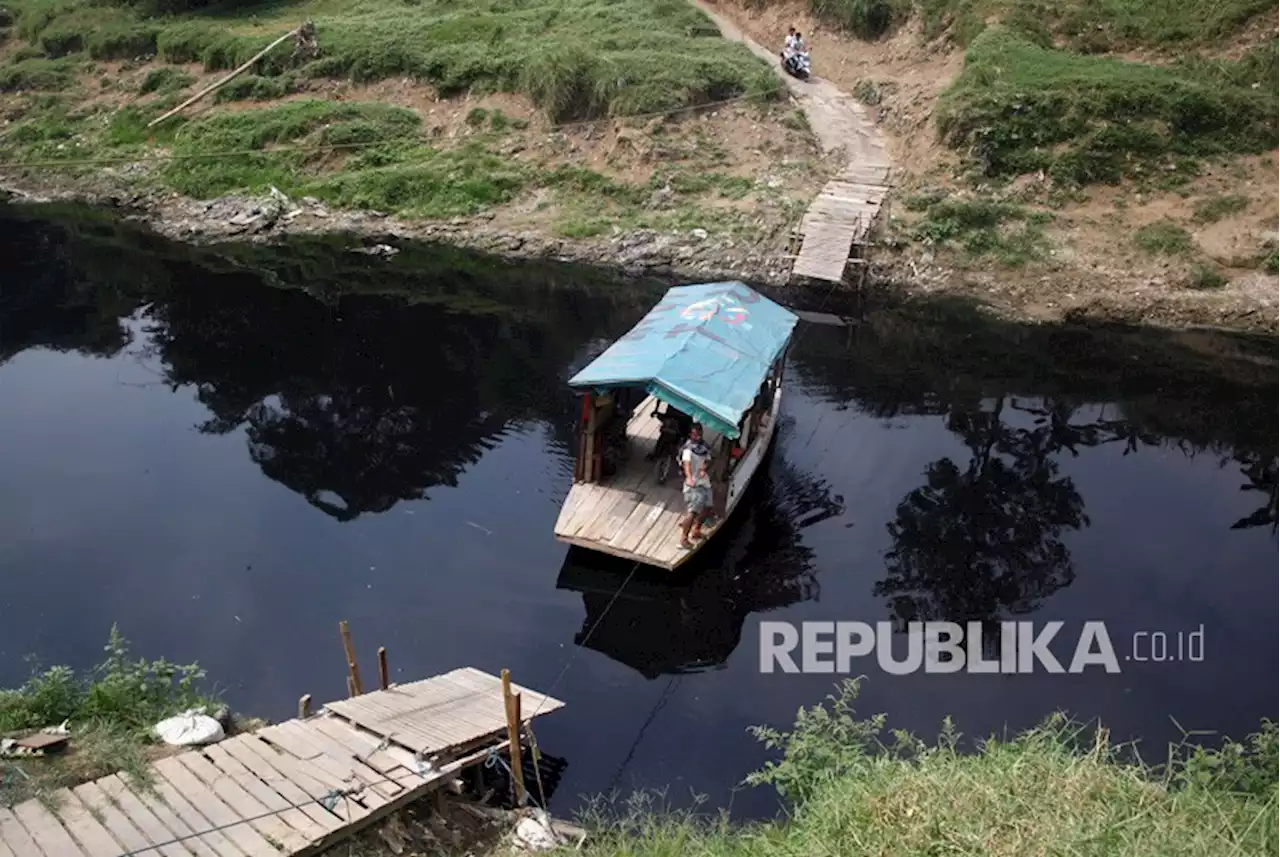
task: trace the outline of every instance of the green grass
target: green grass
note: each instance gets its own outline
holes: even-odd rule
[[[303,191],[340,207],[392,211],[427,218],[439,218],[474,214],[486,208],[512,200],[532,180],[528,172],[478,146],[465,146],[460,149],[443,151],[423,146],[402,152],[403,161],[365,167],[359,164],[341,173],[321,178],[302,186]]]
[[[1167,178],[1170,172],[1186,176],[1194,171],[1194,160],[1208,155],[1264,152],[1274,147],[1278,131],[1275,93],[1227,83],[1204,73],[1047,49],[1008,29],[996,27],[984,31],[967,49],[963,72],[940,98],[936,114],[939,132],[950,146],[972,153],[985,176],[1010,176],[1041,170],[1066,183],[1117,182],[1124,177]]]
[[[261,62],[258,72],[268,78],[292,72],[302,78],[329,77],[368,81],[407,76],[434,84],[445,96],[471,92],[508,91],[526,94],[556,120],[645,113],[752,94],[773,98],[783,89],[775,74],[743,45],[723,40],[709,20],[683,0],[529,0],[515,5],[507,0],[359,0],[344,7],[322,1],[264,8],[260,12],[215,6],[203,12],[149,19],[133,7],[98,4],[91,0],[14,0],[20,35],[52,58],[87,53],[97,58],[128,57],[154,52],[169,63],[201,62],[207,70],[234,68],[304,16],[313,16],[321,49],[319,58],[295,58],[286,45]]]
[[[1200,200],[1195,206],[1193,216],[1195,222],[1204,224],[1216,222],[1224,218],[1243,211],[1248,205],[1248,198],[1238,195],[1216,195]]]
[[[191,708],[216,706],[216,700],[200,689],[204,674],[196,665],[178,665],[165,660],[134,659],[126,641],[113,626],[103,662],[87,675],[79,675],[66,665],[36,671],[21,688],[0,691],[0,733],[23,733],[67,722],[71,735],[68,751],[43,757],[0,761],[0,804],[10,804],[33,797],[46,797],[56,789],[124,770],[145,782],[146,747],[153,741],[149,730],[161,719]]]
[[[266,77],[255,75],[246,75],[232,81],[213,94],[214,102],[241,101],[247,100],[258,101],[268,101],[278,99],[298,90],[298,81],[295,75],[288,74],[274,77]]]
[[[949,199],[939,192],[906,198],[906,209],[923,212],[923,216],[912,228],[910,235],[914,240],[937,245],[960,246],[974,257],[989,257],[1006,266],[1017,267],[1044,258],[1050,248],[1042,227],[1053,218],[1046,213],[1031,211],[1019,205],[983,200],[967,200]]]
[[[0,66],[0,91],[10,92],[17,91],[62,91],[71,87],[75,81],[76,63],[71,59],[25,58]]]
[[[173,151],[177,158],[164,169],[164,180],[176,190],[198,198],[209,198],[236,190],[262,190],[272,184],[287,192],[307,180],[306,168],[328,153],[278,148],[286,146],[299,147],[341,146],[379,141],[388,147],[416,139],[422,120],[414,111],[383,104],[304,100],[253,110],[209,116],[183,126],[174,137]],[[201,157],[226,152],[244,152],[237,157]]]
[[[1188,287],[1195,290],[1214,290],[1222,288],[1229,282],[1228,278],[1212,265],[1204,263],[1197,263],[1191,270],[1188,281]]]
[[[1144,226],[1138,229],[1133,236],[1134,243],[1141,249],[1154,255],[1187,255],[1194,249],[1194,243],[1190,235],[1186,230],[1169,220],[1161,220]]]
[[[163,66],[149,71],[139,87],[139,94],[144,94],[154,93],[167,94],[180,91],[188,87],[195,82],[195,77],[184,70]]]
[[[1202,857],[1227,854],[1270,855],[1277,854],[1277,734],[1275,724],[1265,721],[1257,735],[1213,749],[1183,749],[1159,769],[1135,762],[1131,749],[1109,744],[1105,732],[1088,729],[1056,715],[1037,728],[1009,738],[989,737],[971,753],[959,750],[961,737],[947,720],[938,738],[929,743],[897,730],[887,735],[884,715],[859,720],[853,708],[858,686],[851,681],[826,705],[801,710],[792,731],[757,730],[757,736],[784,755],[747,779],[749,783],[776,787],[789,804],[786,820],[735,826],[723,817],[708,819],[691,812],[666,813],[659,802],[642,796],[617,809],[598,804],[587,818],[597,830],[581,853],[588,857],[810,857],[814,855],[876,855],[880,857],[1023,857],[1037,855],[1117,857]]]
[[[863,39],[877,38],[917,13],[921,18],[926,39],[947,35],[960,45],[967,45],[994,21],[1019,32],[1024,36],[1045,46],[1058,42],[1085,53],[1119,51],[1140,47],[1175,49],[1185,45],[1210,44],[1227,39],[1254,17],[1274,7],[1265,0],[1049,0],[809,0],[809,7],[817,17]]]

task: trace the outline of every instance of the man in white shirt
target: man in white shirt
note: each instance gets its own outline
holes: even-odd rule
[[[684,478],[683,493],[687,514],[681,521],[681,549],[692,549],[692,540],[701,539],[701,527],[710,514],[712,506],[712,490],[708,472],[710,461],[710,450],[702,437],[702,427],[700,423],[694,423],[689,432],[689,439],[682,448],[680,454],[681,467]]]

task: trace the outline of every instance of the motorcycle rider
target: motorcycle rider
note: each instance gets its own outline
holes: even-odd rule
[[[782,57],[785,66],[792,68],[797,68],[799,64],[799,58],[807,55],[807,50],[804,44],[802,34],[791,27],[788,32]]]

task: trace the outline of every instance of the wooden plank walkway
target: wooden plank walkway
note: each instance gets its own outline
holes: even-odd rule
[[[0,807],[0,857],[294,857],[314,854],[456,777],[463,768],[483,761],[491,750],[506,748],[506,721],[500,679],[466,667],[437,677],[372,692],[324,706],[318,714],[268,727],[159,760],[150,767],[150,783],[134,782],[121,773],[55,793],[51,801],[30,800],[11,808]],[[562,701],[512,685],[521,695],[526,720],[564,707]]]
[[[827,184],[811,204],[801,223],[802,245],[793,265],[793,276],[837,282],[842,281],[852,247],[863,242],[874,225],[888,191],[890,169],[887,165],[855,163],[849,166]]]

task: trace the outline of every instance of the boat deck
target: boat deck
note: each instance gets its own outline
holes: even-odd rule
[[[663,486],[655,481],[655,461],[645,460],[657,443],[660,422],[651,416],[656,400],[650,395],[637,407],[626,429],[631,451],[618,472],[602,483],[574,483],[565,501],[555,527],[555,536],[562,541],[666,569],[674,569],[697,552],[680,549],[679,521],[685,513],[680,474],[674,469]],[[708,429],[703,438],[714,449],[721,436]],[[718,519],[702,529],[704,544],[720,523]]]
[[[506,747],[506,718],[501,679],[467,667],[433,678],[368,693],[325,706],[322,712],[165,757],[151,764],[148,781],[136,781],[123,772],[6,808],[0,804],[0,856],[7,857],[303,857],[319,853],[363,827],[450,782],[461,770],[484,762],[490,752]],[[539,716],[563,707],[563,702],[513,685],[523,697],[523,708]]]

